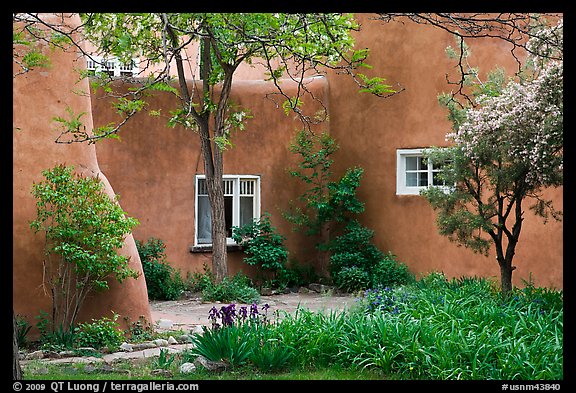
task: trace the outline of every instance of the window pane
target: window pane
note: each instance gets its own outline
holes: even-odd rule
[[[406,170],[415,170],[419,169],[417,167],[418,157],[406,157]]]
[[[428,184],[428,173],[426,172],[419,172],[419,186],[427,186]]]
[[[418,159],[419,166],[418,169],[421,170],[427,170],[428,168],[428,161],[427,159],[422,157],[418,157],[419,161]]]
[[[432,173],[433,179],[433,185],[445,185],[445,183],[440,177],[440,172],[436,171]]]
[[[407,172],[406,175],[406,186],[410,187],[414,187],[418,185],[417,182],[417,177],[418,173],[416,172]]]
[[[224,198],[225,210],[225,221],[226,237],[231,237],[232,235],[232,224],[233,218],[232,220],[233,214],[232,215],[233,205],[233,197],[231,196],[225,196]]]
[[[197,219],[198,225],[198,234],[197,232],[198,243],[204,244],[211,243],[211,211],[208,196],[198,195],[198,208],[197,206],[198,215]]]
[[[254,217],[254,197],[240,197],[240,227],[251,223]]]

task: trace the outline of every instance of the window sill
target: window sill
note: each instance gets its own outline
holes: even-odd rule
[[[190,249],[190,253],[211,253],[212,251],[212,246],[210,245],[199,245],[195,246],[191,246]],[[226,248],[227,248],[227,252],[234,252],[243,251],[243,247],[239,245],[235,244],[228,244]]]

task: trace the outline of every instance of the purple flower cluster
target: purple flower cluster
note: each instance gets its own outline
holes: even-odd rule
[[[222,306],[219,310],[214,305],[209,311],[208,319],[211,321],[213,329],[217,329],[223,326],[231,326],[238,322],[239,324],[247,322],[260,323],[267,323],[267,312],[270,306],[268,304],[264,304],[260,311],[257,304],[253,303],[249,306],[240,306],[237,311],[236,305],[232,303],[226,306]]]

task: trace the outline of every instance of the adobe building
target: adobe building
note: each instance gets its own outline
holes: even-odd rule
[[[370,14],[356,14],[363,28],[356,35],[356,48],[370,48],[368,63],[374,67],[370,75],[385,77],[388,84],[405,90],[385,100],[359,91],[352,79],[332,72],[307,79],[307,86],[328,108],[330,119],[317,129],[329,132],[340,146],[333,167],[336,176],[343,174],[347,167],[360,166],[365,171],[357,194],[367,209],[360,217],[361,223],[375,231],[375,243],[384,252],[391,251],[417,275],[441,270],[449,277],[472,276],[501,277],[494,253],[485,257],[455,244],[437,233],[435,212],[415,188],[407,189],[397,184],[405,157],[417,155],[421,149],[433,146],[448,146],[444,136],[452,130],[446,110],[438,104],[437,95],[455,88],[447,83],[446,73],[456,80],[455,61],[446,57],[445,48],[454,45],[454,37],[445,31],[411,22],[387,24],[373,19]],[[211,256],[206,238],[205,193],[202,182],[203,167],[198,135],[179,127],[167,128],[165,118],[153,117],[144,111],[131,120],[120,133],[121,141],[105,140],[97,145],[100,165],[122,197],[123,208],[142,222],[134,231],[134,238],[144,241],[151,237],[162,239],[166,245],[167,260],[185,276],[189,272],[202,272],[204,265],[211,266]],[[234,78],[231,100],[241,107],[249,109],[253,118],[246,121],[246,129],[233,135],[234,147],[224,152],[224,171],[228,192],[232,225],[240,223],[241,203],[248,198],[254,218],[265,212],[272,214],[272,223],[286,238],[290,256],[301,264],[314,266],[320,274],[326,274],[326,266],[319,263],[313,240],[291,230],[292,226],[281,215],[302,192],[302,183],[288,174],[286,169],[296,167],[298,158],[287,148],[301,126],[266,95],[275,91],[271,84],[263,81],[262,69],[243,65]],[[526,202],[524,223],[515,258],[514,285],[520,286],[532,276],[535,285],[563,288],[563,222],[550,222],[545,224],[528,209]],[[505,67],[511,76],[518,68],[507,43],[498,40],[476,39],[467,41],[472,53],[469,62],[484,74],[497,66]],[[100,126],[116,119],[108,103],[97,93],[92,105],[95,123]],[[169,93],[156,92],[150,99],[148,109],[167,113],[177,104]],[[241,271],[253,275],[253,269],[242,262],[243,253],[229,247],[229,275]],[[547,191],[546,196],[552,198],[557,209],[562,209],[563,194],[561,188]],[[249,195],[242,195],[244,184],[253,185]]]
[[[42,276],[43,240],[29,229],[28,222],[35,218],[35,206],[30,191],[33,182],[40,180],[42,170],[62,162],[109,180],[109,191],[119,194],[122,208],[141,223],[126,240],[125,252],[131,255],[132,266],[142,270],[133,239],[144,241],[152,237],[161,239],[166,245],[167,260],[184,276],[211,266],[202,160],[198,135],[181,127],[168,128],[166,118],[150,116],[149,110],[159,110],[166,114],[175,107],[175,98],[167,92],[155,92],[148,100],[147,109],[128,121],[119,134],[121,140],[103,140],[94,145],[77,144],[57,145],[50,123],[53,116],[64,114],[66,105],[87,113],[87,126],[100,126],[119,118],[98,91],[89,97],[70,94],[71,89],[79,90],[73,68],[87,65],[75,54],[55,54],[51,54],[53,67],[27,74],[14,79],[14,145],[14,204],[13,289],[15,313],[33,317],[50,305],[41,288]],[[370,48],[371,75],[385,77],[388,84],[404,90],[386,100],[361,92],[351,79],[333,72],[307,78],[307,86],[328,108],[330,118],[317,129],[331,134],[340,146],[333,167],[335,176],[340,176],[348,167],[359,166],[365,169],[357,195],[366,208],[359,218],[361,223],[375,232],[374,242],[384,252],[390,251],[416,275],[442,270],[448,277],[477,276],[499,278],[499,268],[493,253],[486,257],[456,245],[438,233],[435,212],[424,198],[399,183],[407,157],[417,156],[422,148],[447,145],[445,137],[451,129],[446,110],[438,104],[437,96],[452,89],[445,74],[455,75],[455,63],[445,55],[445,47],[454,44],[454,38],[446,31],[412,23],[383,23],[366,14],[357,14],[362,30],[356,34],[356,48]],[[246,129],[233,135],[234,146],[224,153],[225,188],[230,224],[235,225],[266,212],[271,214],[272,223],[285,238],[290,257],[300,264],[313,266],[321,275],[327,268],[319,263],[313,240],[294,231],[281,214],[303,192],[303,184],[288,174],[287,169],[297,166],[298,157],[287,148],[302,125],[267,96],[276,90],[272,84],[263,80],[261,71],[245,66],[234,78],[231,101],[250,110],[253,117],[246,122]],[[563,223],[551,221],[546,225],[526,207],[523,227],[515,258],[514,285],[520,286],[532,276],[534,285],[563,288]],[[86,307],[85,317],[116,312],[136,320],[139,315],[150,316],[144,280],[130,280],[115,286],[104,296],[95,296]],[[498,66],[505,67],[511,75],[518,67],[506,42],[475,38],[467,42],[472,51],[470,62],[484,73]],[[254,276],[255,270],[243,262],[244,253],[229,247],[229,275],[240,271]],[[559,210],[563,209],[563,189],[559,188],[545,192]],[[88,92],[88,81],[81,81],[81,88]]]
[[[73,165],[78,173],[88,176],[100,177],[105,186],[106,192],[112,197],[116,192],[100,168],[96,147],[85,143],[65,144],[54,143],[58,134],[57,127],[52,120],[55,116],[69,118],[65,108],[70,107],[76,114],[85,113],[81,120],[88,129],[92,128],[91,96],[76,93],[80,91],[89,92],[88,80],[79,80],[76,68],[86,68],[86,59],[74,50],[61,51],[43,47],[42,52],[50,58],[50,66],[33,70],[15,77],[13,81],[13,143],[12,147],[13,161],[13,237],[12,292],[14,313],[23,317],[34,327],[41,310],[51,315],[52,305],[49,290],[43,284],[43,269],[45,237],[42,232],[35,234],[28,224],[36,218],[36,200],[31,193],[33,184],[43,181],[42,171],[60,164]],[[110,280],[110,290],[102,293],[95,293],[87,298],[79,316],[79,322],[105,316],[112,319],[113,311],[135,323],[141,315],[150,322],[151,318],[147,295],[146,283],[143,277],[141,263],[133,237],[129,233],[120,252],[130,258],[129,267],[140,273],[139,279],[127,279],[121,285],[115,280]],[[68,18],[72,26],[79,24],[79,17]],[[121,317],[118,322],[125,325],[125,320]],[[19,72],[15,64],[13,73]],[[33,329],[32,334],[38,333]]]

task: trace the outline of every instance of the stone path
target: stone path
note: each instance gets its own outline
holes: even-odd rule
[[[209,311],[214,305],[217,309],[229,303],[203,303],[197,295],[187,299],[172,301],[151,301],[150,304],[153,323],[159,326],[160,330],[188,330],[200,325],[209,325],[210,321],[208,319]],[[299,306],[314,311],[328,312],[332,310],[338,311],[349,308],[356,302],[356,296],[334,295],[327,293],[319,293],[312,291],[308,293],[293,293],[265,296],[261,296],[261,300],[258,306],[260,310],[265,303],[270,306],[267,312],[268,317],[273,317],[278,310],[293,314]],[[241,305],[250,306],[245,304],[237,304],[237,310]]]

